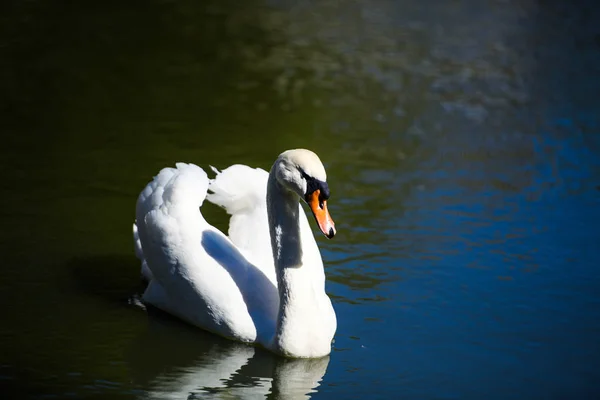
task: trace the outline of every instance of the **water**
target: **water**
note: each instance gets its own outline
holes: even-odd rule
[[[3,398],[300,398],[541,398],[597,398],[600,394],[600,251],[598,247],[600,216],[600,47],[599,10],[592,2],[476,1],[389,1],[317,2],[255,1],[49,2],[4,2],[0,10],[0,164],[3,184],[0,189],[1,251],[0,389]],[[157,312],[146,312],[136,301],[142,290],[130,235],[137,193],[158,170],[179,160],[223,167],[238,162],[268,168],[281,150],[304,146],[317,152],[326,164],[332,196],[329,207],[339,232],[332,242],[318,236],[339,325],[331,357],[314,361],[285,361],[258,349],[224,341]],[[204,215],[224,230],[228,219],[219,209],[207,206]]]

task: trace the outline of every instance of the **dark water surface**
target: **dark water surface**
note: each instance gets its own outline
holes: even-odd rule
[[[355,1],[8,1],[0,5],[0,165],[2,172],[0,199],[2,265],[0,269],[0,397],[4,398],[297,398],[307,394],[316,398],[531,399],[599,398],[600,390],[600,13],[592,1]],[[225,341],[135,304],[142,289],[130,235],[136,196],[158,169],[182,161],[222,167],[239,162],[268,169],[281,150],[303,146],[315,150],[326,163],[332,195],[330,206],[339,234],[332,242],[318,237],[339,325],[331,357],[312,361],[285,361],[257,349]],[[205,216],[224,230],[228,221],[222,210],[206,206]]]

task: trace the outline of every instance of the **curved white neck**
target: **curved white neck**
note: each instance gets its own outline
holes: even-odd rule
[[[335,329],[335,316],[329,299],[325,293],[323,268],[319,250],[309,228],[310,236],[302,237],[299,216],[300,211],[298,195],[282,186],[277,180],[273,169],[269,177],[267,192],[267,208],[273,254],[276,271],[280,301],[276,330],[272,345],[274,350],[285,355],[308,357],[315,357],[329,354],[332,336]],[[329,328],[333,320],[333,331]]]
[[[296,194],[282,187],[273,174],[269,176],[267,191],[267,211],[270,230],[271,242],[275,266],[279,284],[280,275],[280,271],[287,268],[300,268],[302,265],[302,257],[303,255],[299,224],[299,211],[298,198]]]

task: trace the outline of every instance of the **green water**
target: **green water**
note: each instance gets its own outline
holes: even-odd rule
[[[1,266],[0,385],[3,397],[106,398],[240,398],[248,397],[295,398],[302,394],[335,398],[482,398],[597,395],[599,345],[598,186],[600,182],[597,61],[599,35],[592,20],[596,8],[543,7],[534,2],[353,2],[170,1],[132,2],[9,1],[0,7],[0,165]],[[325,161],[332,196],[329,207],[339,233],[332,242],[318,236],[339,325],[331,357],[322,361],[288,362],[252,348],[220,340],[159,313],[149,313],[136,303],[142,288],[130,233],[137,194],[159,169],[181,161],[222,168],[237,162],[267,169],[282,150],[298,147],[311,148]],[[228,216],[210,204],[202,209],[208,220],[225,230]]]

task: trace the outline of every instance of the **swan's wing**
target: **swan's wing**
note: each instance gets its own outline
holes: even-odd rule
[[[139,234],[138,221],[139,216],[143,217],[151,210],[158,207],[162,204],[162,197],[158,195],[158,188],[162,194],[162,189],[166,185],[173,176],[176,170],[172,168],[165,168],[149,183],[145,187],[138,197],[136,208],[136,220],[133,225],[133,229],[134,249],[136,257],[141,261],[141,274],[142,278],[149,282],[152,280],[152,273],[147,264],[144,254]]]
[[[276,277],[271,245],[266,205],[266,198],[268,174],[265,170],[237,164],[229,167],[220,172],[213,168],[217,175],[209,184],[209,193],[206,200],[225,209],[227,213],[231,215],[228,233],[232,242],[253,260],[263,273],[276,285]]]
[[[255,267],[238,251],[224,235],[206,222],[199,210],[206,195],[209,182],[204,170],[192,164],[177,164],[177,168],[165,168],[146,187],[139,196],[136,211],[136,225],[142,258],[151,272],[152,282],[144,296],[145,300],[193,324],[222,335],[252,342],[263,326],[254,326],[257,322],[264,324],[276,317],[272,296],[277,290],[267,279],[260,280]],[[250,289],[260,293],[268,292],[268,296],[246,300]],[[211,240],[207,247],[207,236]]]

